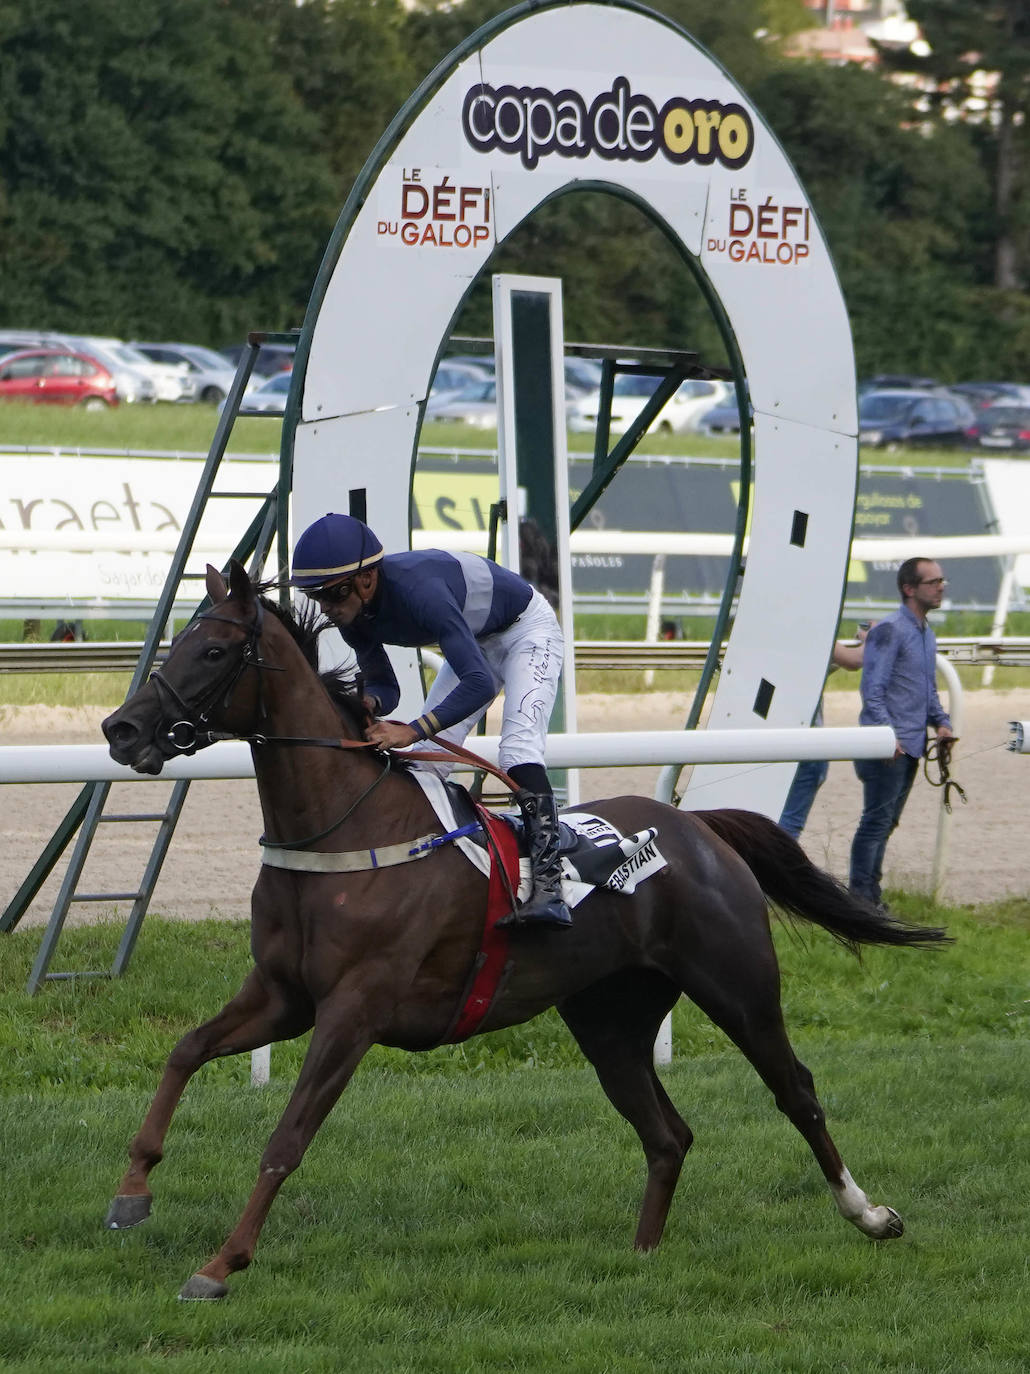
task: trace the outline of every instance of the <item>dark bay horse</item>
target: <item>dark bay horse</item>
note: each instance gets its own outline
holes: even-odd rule
[[[480,1027],[484,1032],[526,1021],[554,1004],[597,1073],[607,1097],[640,1135],[648,1173],[634,1244],[643,1251],[658,1245],[692,1133],[670,1101],[653,1068],[653,1046],[660,1024],[681,993],[693,1000],[743,1051],[813,1152],[842,1215],[868,1236],[882,1240],[902,1234],[901,1220],[887,1205],[873,1205],[848,1172],[827,1131],[812,1077],[794,1055],[783,1024],[767,901],[822,927],[852,948],[862,943],[933,947],[947,939],[940,930],[903,926],[853,898],[773,822],[747,811],[684,812],[650,799],[622,797],[590,805],[625,833],[655,825],[667,867],[628,895],[599,890],[579,906],[571,932],[525,929],[510,938],[511,971]],[[251,899],[254,967],[237,995],[213,1018],[180,1039],[169,1058],[154,1100],[130,1151],[130,1163],[107,1219],[113,1229],[138,1224],[150,1211],[148,1176],[160,1159],[169,1120],[189,1078],[207,1061],[314,1031],[294,1092],[264,1151],[255,1187],[233,1233],[181,1291],[186,1299],[222,1298],[228,1275],[249,1265],[270,1206],[368,1049],[376,1043],[412,1050],[434,1048],[451,1027],[481,944],[487,881],[453,845],[444,845],[416,864],[349,873],[294,872],[263,865]],[[209,566],[206,586],[214,606],[179,634],[165,663],[103,726],[113,758],[145,773],[158,774],[167,758],[204,743],[209,729],[251,739],[266,840],[337,853],[398,844],[440,828],[419,785],[371,749],[323,747],[342,736],[360,741],[364,719],[340,697],[338,677],[316,671],[315,628],[260,597],[242,566],[233,563],[228,584]],[[313,743],[291,748],[282,737],[306,737]]]

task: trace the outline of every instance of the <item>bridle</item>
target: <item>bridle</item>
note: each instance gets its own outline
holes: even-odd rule
[[[212,620],[232,625],[246,634],[239,656],[206,688],[197,701],[190,704],[159,668],[150,675],[160,700],[168,699],[178,716],[165,731],[165,738],[176,752],[188,755],[214,743],[235,739],[255,745],[277,744],[371,749],[367,741],[341,738],[319,738],[272,736],[260,733],[242,734],[205,728],[215,707],[227,708],[238,684],[247,668],[281,672],[286,669],[261,659],[259,648],[265,612],[260,600],[255,599],[255,616],[249,624],[209,611],[197,615],[188,630],[200,620]],[[391,757],[386,755],[382,770],[340,818],[321,831],[302,840],[274,841],[262,836],[259,843],[269,848],[288,848],[303,847],[324,838],[342,825],[391,770]],[[259,716],[263,719],[267,714],[259,677]]]
[[[245,671],[251,667],[266,671],[285,671],[281,667],[268,663],[261,658],[259,648],[265,612],[260,600],[255,599],[255,615],[249,624],[208,611],[197,615],[184,634],[201,620],[217,621],[231,625],[244,632],[245,636],[238,659],[228,662],[225,669],[205,690],[197,701],[189,703],[159,668],[155,669],[148,680],[155,685],[159,699],[171,704],[169,715],[178,714],[165,733],[165,738],[176,752],[189,755],[221,738],[238,738],[206,729],[211,713],[217,705],[227,709],[234,692]],[[259,677],[259,714],[262,719],[267,714]]]
[[[208,611],[197,615],[183,634],[187,633],[200,620],[217,621],[231,625],[245,633],[239,657],[207,687],[196,702],[189,703],[158,668],[149,675],[160,701],[167,699],[179,717],[169,725],[164,737],[176,753],[189,755],[216,742],[238,740],[256,746],[273,744],[341,749],[373,749],[369,741],[335,737],[273,736],[260,733],[245,734],[207,729],[211,712],[218,705],[226,709],[239,682],[247,668],[281,672],[286,669],[262,660],[259,649],[265,611],[259,599],[255,599],[255,616],[249,624]],[[391,771],[392,751],[382,752],[383,769],[340,818],[323,830],[302,840],[272,841],[262,835],[260,843],[268,848],[301,848],[325,837],[340,827]],[[515,794],[519,787],[507,773],[459,745],[438,741],[446,753],[424,751],[420,756],[427,761],[451,761],[457,757],[497,777]],[[259,676],[258,716],[263,719],[267,714]]]

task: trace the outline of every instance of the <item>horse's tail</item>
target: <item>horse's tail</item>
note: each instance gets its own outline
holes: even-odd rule
[[[773,821],[757,813],[733,808],[692,813],[734,850],[750,868],[768,900],[788,914],[817,924],[854,951],[863,943],[933,949],[952,940],[943,929],[906,924],[891,917],[870,902],[854,894],[830,874],[813,865],[797,841]]]

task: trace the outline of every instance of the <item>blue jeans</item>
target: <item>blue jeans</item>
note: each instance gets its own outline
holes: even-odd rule
[[[889,837],[897,826],[917,773],[920,760],[905,754],[889,760],[870,759],[856,760],[854,764],[856,773],[863,786],[863,811],[851,847],[849,885],[852,891],[876,903],[881,899],[882,866]]]
[[[779,820],[780,826],[795,838],[799,837],[805,825],[817,792],[827,777],[829,764],[826,760],[808,760],[799,762]]]

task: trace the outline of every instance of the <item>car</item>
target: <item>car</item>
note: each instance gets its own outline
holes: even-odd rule
[[[960,398],[932,391],[908,389],[885,389],[866,393],[859,398],[859,444],[888,449],[903,445],[950,446],[969,444],[968,432],[976,420],[972,408]]]
[[[957,395],[976,410],[991,406],[997,402],[1016,404],[1030,404],[1030,386],[1006,382],[965,382],[951,385],[948,389],[951,394]]]
[[[46,330],[27,331],[21,330],[0,330],[0,353],[7,343],[14,342],[21,348],[58,348],[82,353],[92,357],[115,378],[120,400],[127,403],[152,402],[158,398],[158,385],[150,371],[152,365],[140,355],[130,360],[108,345],[121,345],[121,340],[105,340],[93,337]],[[171,389],[177,397],[181,392],[181,381],[177,377]]]
[[[196,384],[183,367],[154,361],[117,337],[64,334],[62,340],[96,358],[105,366],[128,368],[149,378],[153,384],[155,400],[176,403],[196,400]]]
[[[595,360],[572,355],[564,357],[564,370],[566,389],[573,394],[599,390],[601,378],[601,364]],[[494,376],[496,369],[494,354],[461,354],[446,356],[439,366],[454,364],[472,368],[484,380]]]
[[[705,412],[733,393],[728,382],[695,378],[684,381],[651,423],[647,432],[668,434],[695,431]],[[612,396],[610,432],[618,434],[625,431],[642,410],[661,380],[659,375],[635,373],[621,373],[615,377]],[[601,401],[600,390],[574,398],[566,409],[569,431],[580,433],[596,431]]]
[[[47,347],[64,347],[84,354],[94,359],[114,377],[120,401],[124,403],[154,403],[157,399],[157,386],[148,366],[143,368],[138,360],[130,362],[125,355],[115,351],[98,340],[88,336],[55,334],[49,337]]]
[[[858,380],[857,389],[860,396],[870,391],[885,390],[935,390],[940,388],[940,383],[934,378],[910,374],[876,374],[876,375]]]
[[[240,416],[269,414],[282,416],[285,411],[286,399],[291,385],[292,371],[280,371],[264,380],[253,390],[248,389],[241,401],[239,412]]]
[[[130,341],[130,346],[154,362],[165,364],[184,370],[194,383],[193,399],[208,404],[218,404],[226,398],[235,376],[235,369],[225,356],[203,345]]]
[[[1012,405],[1002,401],[977,410],[974,423],[966,433],[970,441],[985,449],[1023,452],[1030,451],[1030,405]]]
[[[2,329],[0,333],[0,356],[25,349],[49,347],[53,346],[53,337],[50,332],[39,330],[26,330]]]
[[[275,343],[261,344],[255,359],[252,375],[268,378],[282,371],[292,371],[295,354],[295,346]],[[250,345],[239,345],[220,349],[221,353],[229,362],[234,372],[241,358]]]
[[[15,351],[0,359],[0,398],[38,404],[47,403],[79,406],[86,410],[101,410],[118,405],[119,397],[115,379],[99,362],[85,354],[65,349],[49,348]]]
[[[493,367],[486,368],[473,363],[444,357],[438,365],[429,394],[431,400],[439,401],[457,395],[469,387],[493,380]]]
[[[484,380],[494,377],[496,372],[496,361],[494,352],[478,354],[473,353],[461,354],[448,354],[441,361],[441,367],[445,364],[453,364],[470,368],[474,371]]]
[[[573,393],[585,394],[598,391],[601,385],[602,371],[601,363],[595,360],[568,354],[564,360],[564,371],[566,387]]]
[[[732,389],[730,394],[727,398],[711,408],[702,416],[698,424],[698,432],[703,435],[714,437],[740,434],[740,414],[735,394]]]
[[[496,391],[496,380],[490,379],[485,381],[471,383],[459,392],[441,395],[437,400],[430,399],[427,403],[424,418],[426,422],[459,423],[482,429],[496,429],[498,422]]]

